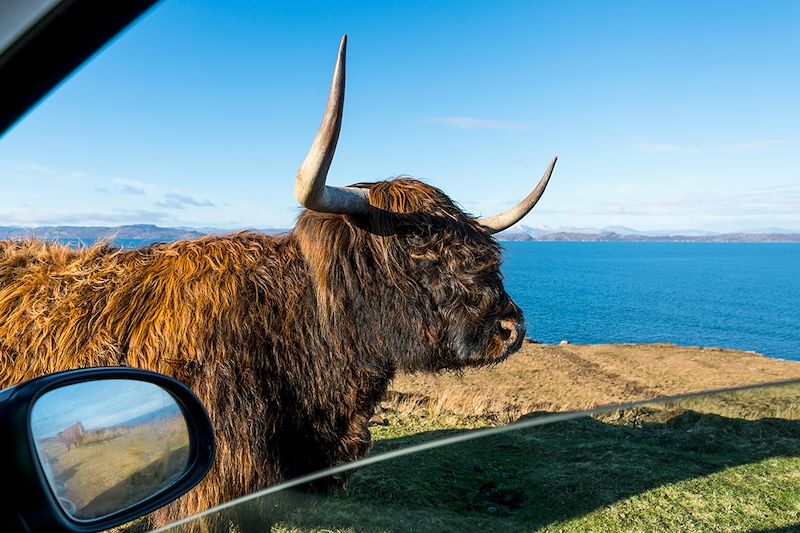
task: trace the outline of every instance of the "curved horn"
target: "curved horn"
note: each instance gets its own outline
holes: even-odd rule
[[[536,204],[542,195],[549,181],[558,157],[554,157],[538,184],[526,198],[514,207],[503,213],[489,217],[478,219],[478,223],[484,227],[491,233],[495,233],[507,229],[527,215]]]
[[[351,213],[366,213],[369,209],[368,190],[349,187],[332,187],[325,184],[327,174],[333,158],[341,127],[344,100],[346,51],[347,35],[342,37],[327,103],[322,121],[311,148],[298,171],[294,189],[296,199],[302,206],[315,211],[344,214]]]

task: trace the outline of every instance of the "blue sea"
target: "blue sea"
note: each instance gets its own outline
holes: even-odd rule
[[[557,343],[562,340],[577,344],[620,343],[670,343],[683,346],[716,347],[752,351],[771,357],[800,361],[800,244],[742,243],[707,243],[505,242],[503,271],[507,291],[525,313],[528,338],[545,343]]]
[[[751,351],[775,358],[800,361],[800,243],[715,243],[503,242],[503,272],[507,291],[525,313],[528,338],[545,343],[557,343],[563,340],[576,344],[633,343],[668,343],[684,346],[716,347]],[[125,247],[143,246],[154,241],[120,240],[115,244]]]

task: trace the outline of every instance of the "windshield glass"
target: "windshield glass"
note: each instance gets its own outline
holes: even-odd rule
[[[484,531],[775,531],[798,524],[800,457],[800,381],[609,406],[580,412],[528,413],[513,424],[499,425],[484,417],[432,417],[422,412],[394,413],[392,425],[374,427],[375,454],[367,460],[286,483],[241,499],[163,530],[177,533],[207,526],[216,531],[331,532]]]
[[[2,138],[0,149],[0,306],[0,352],[9,366],[2,384],[69,367],[124,364],[167,373],[192,388],[209,411],[218,441],[216,466],[191,494],[162,508],[145,527],[161,526],[227,501],[234,502],[174,527],[285,533],[520,530],[570,531],[779,530],[799,525],[796,384],[665,401],[683,395],[800,380],[800,186],[799,69],[793,69],[800,44],[800,3],[715,3],[461,2],[164,2],[158,4],[81,68]],[[300,476],[332,466],[312,482]],[[544,192],[530,213],[525,199]]]

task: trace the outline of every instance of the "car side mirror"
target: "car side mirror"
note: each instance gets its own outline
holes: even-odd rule
[[[213,430],[205,409],[193,393],[178,381],[158,373],[122,367],[82,369],[55,374],[31,380],[0,392],[0,455],[6,460],[7,480],[15,480],[0,503],[0,521],[14,530],[88,532],[105,530],[144,516],[184,494],[203,479],[213,463],[214,449]]]

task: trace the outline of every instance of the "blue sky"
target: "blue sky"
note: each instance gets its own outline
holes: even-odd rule
[[[343,130],[328,182],[337,185],[409,174],[439,187],[471,213],[486,216],[511,205],[529,192],[554,154],[560,157],[550,187],[524,225],[595,227],[622,225],[642,230],[687,229],[726,231],[800,228],[800,1],[652,2],[520,1],[273,2],[165,0],[68,80],[0,140],[0,225],[107,225],[145,223],[174,226],[237,228],[290,227],[299,211],[292,194],[293,179],[319,125],[338,43],[342,33],[349,36],[347,92]]]
[[[107,379],[80,383],[56,389],[43,395],[35,404],[32,413],[32,431],[36,439],[50,437],[74,423],[81,422],[86,430],[93,430],[107,428],[168,408],[174,408],[176,404],[172,396],[161,388],[149,382],[121,379]]]

